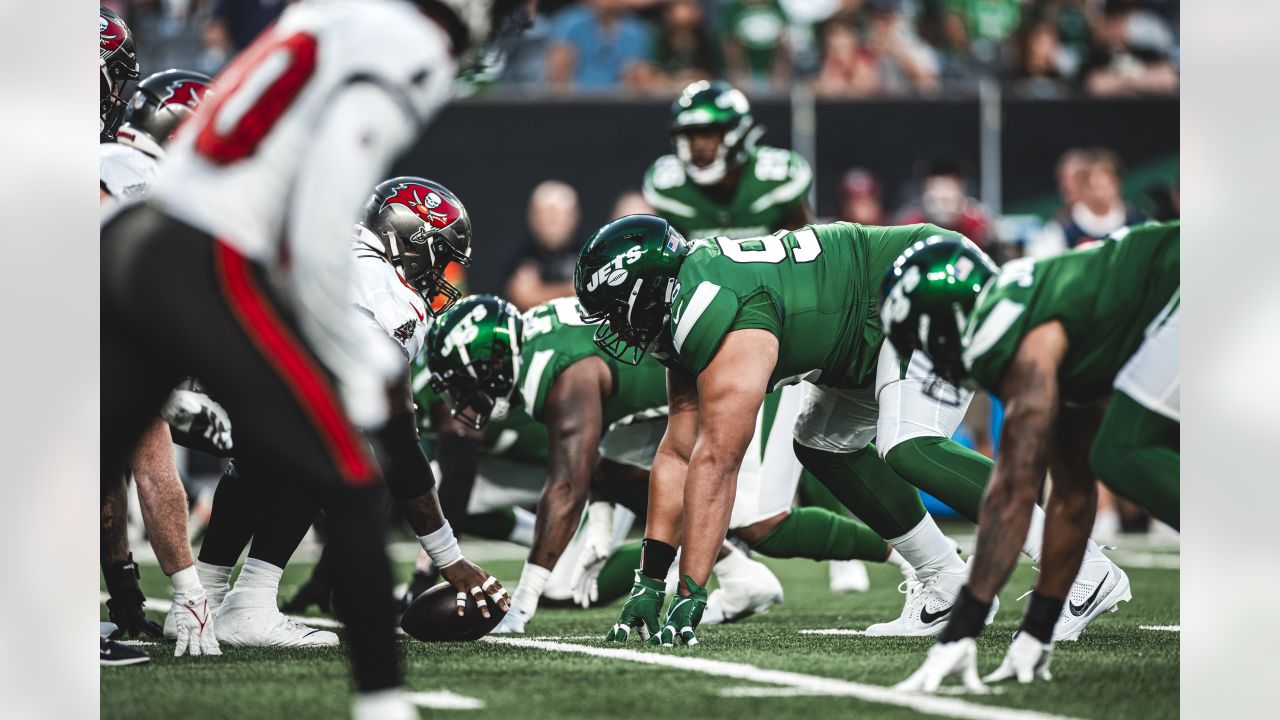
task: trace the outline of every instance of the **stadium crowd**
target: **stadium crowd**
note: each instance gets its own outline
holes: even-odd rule
[[[696,78],[722,78],[754,95],[786,92],[800,82],[826,97],[861,97],[972,92],[983,78],[997,79],[1012,93],[1042,98],[1176,93],[1179,84],[1178,0],[547,0],[529,31],[506,46],[504,55],[472,81],[477,86],[517,87],[531,94],[671,95]],[[292,0],[109,0],[103,4],[122,13],[148,51],[144,61],[150,68],[185,67],[212,74],[277,16]]]

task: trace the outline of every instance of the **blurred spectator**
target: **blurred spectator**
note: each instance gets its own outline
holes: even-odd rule
[[[247,46],[269,25],[283,12],[284,8],[292,0],[215,0],[205,35],[205,43],[216,51],[225,51],[228,56],[232,56]]]
[[[1000,59],[1002,49],[1019,25],[1021,10],[1019,0],[944,0],[950,10],[949,15],[961,18],[970,37],[973,55],[983,64],[992,65]]]
[[[829,22],[823,30],[823,59],[815,85],[815,92],[829,96],[865,96],[877,93],[881,88],[879,65],[876,55],[862,44],[854,26],[849,22],[841,19]]]
[[[573,294],[572,277],[577,258],[578,244],[574,241],[580,218],[578,195],[572,187],[558,180],[547,180],[536,186],[530,197],[527,218],[530,239],[526,247],[516,259],[507,283],[506,297],[522,312],[547,300]]]
[[[1087,150],[1079,148],[1070,148],[1060,156],[1056,166],[1056,181],[1064,208],[1070,206],[1079,200],[1085,169],[1089,155]]]
[[[615,219],[629,215],[638,214],[654,214],[654,209],[645,199],[639,190],[628,190],[619,195],[615,202],[610,218]]]
[[[949,11],[942,14],[940,22],[940,37],[937,46],[939,65],[939,80],[947,88],[974,87],[981,74],[980,64],[973,51],[973,45],[970,41],[969,29],[963,16],[956,12]]]
[[[1029,24],[1022,29],[1015,39],[1014,52],[1014,68],[1011,74],[1012,88],[1022,95],[1037,98],[1060,98],[1069,94],[1070,88],[1064,80],[1062,56],[1057,30],[1050,22],[1038,21]]]
[[[705,22],[703,9],[697,0],[670,0],[662,13],[662,25],[655,37],[652,68],[655,75],[645,84],[655,91],[665,93],[676,92],[693,81],[715,77],[719,66],[719,56]]]
[[[902,10],[902,0],[867,0],[866,4],[868,21],[864,44],[877,56],[882,86],[887,93],[899,93],[907,91],[928,92],[939,89],[939,62],[935,51],[921,40]]]
[[[1095,44],[1084,63],[1082,75],[1085,89],[1092,95],[1102,96],[1144,93],[1170,93],[1177,90],[1179,79],[1172,59],[1175,51],[1173,35],[1160,17],[1148,11],[1136,11],[1134,0],[1106,0],[1103,12],[1090,23]]]
[[[230,57],[225,48],[210,48],[204,42],[203,31],[211,4],[210,0],[134,0],[129,6],[128,21],[140,48],[146,48],[139,56],[142,77],[155,72],[171,68],[196,70],[214,75]]]
[[[725,21],[722,38],[723,54],[729,80],[745,93],[770,87],[776,90],[785,90],[790,80],[792,65],[791,49],[787,37],[787,18],[776,0],[729,0],[724,11]]]
[[[1146,217],[1125,202],[1121,195],[1121,164],[1117,155],[1108,149],[1096,148],[1084,151],[1077,175],[1076,200],[1059,211],[1032,240],[1027,249],[1027,254],[1036,258],[1052,256],[1091,240],[1099,239],[1122,227],[1144,221]]]
[[[844,173],[841,185],[840,212],[840,220],[867,225],[883,225],[885,218],[879,184],[871,172],[863,168],[854,167]]]
[[[920,200],[900,211],[895,224],[932,223],[946,229],[961,233],[980,247],[986,247],[992,222],[988,210],[975,199],[967,195],[964,175],[959,164],[951,161],[939,160],[931,163],[924,178]]]
[[[650,71],[646,70],[653,45],[648,27],[628,11],[626,0],[587,0],[582,4],[565,8],[554,16],[547,56],[548,79],[553,90],[560,92],[576,89],[595,91],[613,90],[620,85],[631,88],[641,85]]]

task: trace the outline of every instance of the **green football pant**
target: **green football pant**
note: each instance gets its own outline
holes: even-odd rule
[[[1180,461],[1180,424],[1160,414],[1150,411],[1122,392],[1115,391],[1090,450],[1091,465],[1102,481],[1117,493],[1135,502],[1175,529],[1180,529],[1180,488],[1179,483]]]
[[[900,537],[918,525],[926,513],[918,492],[881,459],[872,444],[860,451],[849,453],[834,453],[807,447],[797,442],[795,446],[796,455],[803,465],[819,479],[843,505],[855,514],[881,538]]]

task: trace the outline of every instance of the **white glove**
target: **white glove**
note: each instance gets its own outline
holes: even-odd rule
[[[599,501],[590,505],[584,529],[584,543],[570,580],[573,602],[586,609],[599,598],[597,579],[608,558],[613,554],[613,520],[614,508],[611,503]]]
[[[1025,632],[1019,632],[1014,639],[1001,665],[993,672],[984,678],[985,682],[994,683],[1016,678],[1019,683],[1028,684],[1037,678],[1050,682],[1052,678],[1049,668],[1052,657],[1053,643],[1045,644]]]
[[[174,656],[181,656],[189,650],[192,656],[221,654],[214,630],[213,616],[210,611],[204,588],[198,585],[185,591],[175,591],[173,601],[178,608],[174,613],[177,635],[177,643]]]
[[[895,690],[932,693],[937,691],[944,679],[951,676],[959,676],[966,689],[974,693],[983,693],[988,692],[977,674],[976,657],[976,641],[971,637],[948,643],[937,643],[931,648],[923,665],[909,677],[895,686]]]
[[[160,416],[178,431],[186,433],[196,433],[204,437],[217,449],[225,452],[232,449],[231,423],[228,415],[221,405],[203,393],[181,389],[172,392],[161,409]]]
[[[526,562],[507,614],[491,633],[524,633],[526,624],[531,620],[537,608],[539,600],[552,571],[529,562]]]

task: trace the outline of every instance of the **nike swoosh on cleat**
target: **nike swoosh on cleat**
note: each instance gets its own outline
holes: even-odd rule
[[[1072,615],[1079,617],[1086,613],[1096,600],[1099,593],[1109,575],[1109,571],[1104,577],[1096,586],[1092,594],[1088,597],[1084,603],[1077,605],[1073,602],[1069,602],[1069,608]]]
[[[938,620],[949,615],[952,609],[952,605],[935,613],[930,613],[926,608],[922,608],[920,615],[921,622],[927,625],[935,623]]]

